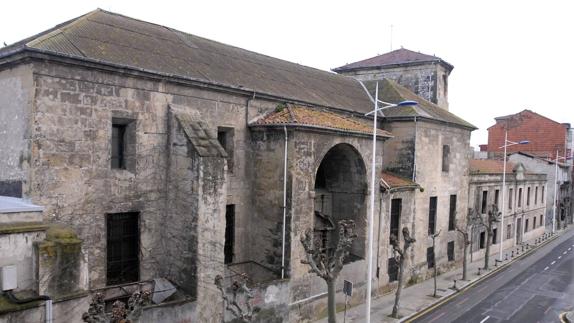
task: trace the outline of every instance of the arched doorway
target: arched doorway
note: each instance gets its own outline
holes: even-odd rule
[[[355,220],[357,237],[353,243],[350,256],[347,262],[365,258],[366,207],[365,205],[367,186],[365,165],[361,156],[354,147],[348,144],[338,144],[330,149],[323,158],[316,172],[315,185],[315,209],[314,226],[316,239],[320,239],[323,248],[334,248],[338,239],[335,232],[335,239],[328,240],[328,231],[334,230],[337,222],[344,219],[350,219]]]

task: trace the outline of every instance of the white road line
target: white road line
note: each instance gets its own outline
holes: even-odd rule
[[[568,247],[568,251],[569,251],[571,250],[571,246],[569,249]]]
[[[564,251],[563,254],[566,254],[568,252]]]
[[[491,317],[489,316],[485,317],[481,322],[480,320],[480,323],[484,323],[486,321]]]
[[[561,259],[562,256],[559,256],[558,259]]]
[[[556,263],[556,261],[554,261],[550,264],[552,265]]]
[[[548,266],[544,268],[544,270],[548,270],[550,268]]]

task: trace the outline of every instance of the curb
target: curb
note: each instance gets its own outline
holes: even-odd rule
[[[531,254],[536,251],[540,248],[553,241],[563,234],[561,232],[560,234],[556,234],[534,248],[522,253],[521,255],[516,257],[512,260],[485,274],[481,277],[461,288],[455,291],[451,294],[442,298],[436,302],[431,304],[425,308],[406,317],[398,321],[408,323],[424,315],[434,309],[444,304],[454,298],[460,295],[472,287],[479,283],[509,266],[516,261]],[[567,317],[565,321],[561,322],[570,322]],[[562,318],[562,314],[560,317]]]

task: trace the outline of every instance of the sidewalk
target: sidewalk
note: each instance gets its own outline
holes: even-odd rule
[[[424,310],[437,303],[445,301],[459,291],[452,290],[454,279],[457,279],[457,286],[458,290],[475,283],[491,274],[498,269],[510,265],[524,255],[537,250],[540,246],[545,244],[561,235],[565,231],[561,230],[552,236],[548,235],[547,239],[535,245],[535,240],[523,241],[524,253],[520,245],[512,248],[504,249],[503,254],[508,253],[509,261],[505,261],[495,266],[495,260],[498,255],[491,255],[491,264],[490,268],[486,273],[482,269],[484,266],[484,259],[479,259],[468,263],[468,270],[467,274],[469,281],[464,281],[460,280],[462,276],[462,267],[437,276],[437,298],[432,297],[434,286],[434,282],[432,278],[418,284],[403,289],[400,301],[400,308],[399,312],[403,320]],[[375,322],[399,322],[399,320],[388,317],[391,313],[395,298],[395,292],[373,298],[371,304],[371,318]],[[366,309],[364,304],[351,308],[347,308],[346,322],[364,322]],[[342,311],[337,314],[337,322],[343,322],[344,314]],[[327,322],[327,317],[316,322]],[[511,251],[514,251],[514,258],[510,259]],[[481,268],[481,276],[478,275],[478,268]],[[530,248],[525,247],[529,244]]]

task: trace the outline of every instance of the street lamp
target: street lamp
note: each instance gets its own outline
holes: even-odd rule
[[[394,104],[378,100],[378,83],[377,81],[375,91],[374,110],[364,115],[367,116],[373,114],[373,127],[372,150],[371,177],[371,185],[370,208],[368,223],[368,253],[367,257],[368,261],[367,291],[366,310],[366,322],[370,323],[371,301],[371,290],[372,271],[373,228],[374,217],[375,197],[376,153],[377,120],[377,116],[379,112],[382,114],[382,110],[385,109],[400,106],[411,106],[419,104],[415,101],[404,101]],[[381,107],[377,105],[381,103],[385,105]]]
[[[506,174],[507,152],[507,147],[515,145],[519,145],[528,144],[529,142],[528,140],[524,140],[516,142],[508,140],[508,132],[505,128],[505,140],[504,145],[498,148],[504,148],[504,156],[503,171],[502,194],[502,205],[501,210],[502,208],[501,217],[501,230],[500,228],[501,235],[499,249],[499,261],[503,261],[502,255],[503,251],[504,237],[504,219],[506,206],[505,195],[506,190],[505,186],[506,182]]]

